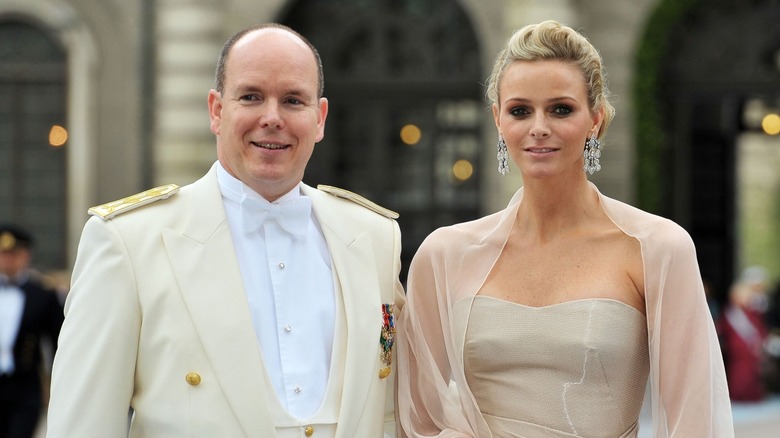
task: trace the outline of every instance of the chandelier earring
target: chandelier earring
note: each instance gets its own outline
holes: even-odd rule
[[[601,151],[601,143],[597,138],[595,134],[593,134],[587,139],[586,139],[583,156],[584,156],[584,161],[583,170],[591,175],[601,169],[600,161]]]
[[[507,146],[503,136],[499,135],[499,139],[497,145],[498,172],[502,175],[506,175],[509,171],[508,159]]]

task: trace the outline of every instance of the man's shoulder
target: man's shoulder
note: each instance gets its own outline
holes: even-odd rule
[[[146,205],[167,199],[179,192],[180,188],[177,184],[167,184],[143,191],[127,197],[89,208],[88,214],[99,218],[106,221],[124,213],[137,209]]]
[[[341,199],[346,200],[363,208],[390,219],[396,220],[399,216],[398,213],[375,203],[372,201],[360,195],[345,189],[327,185],[318,185],[317,188],[320,191]]]

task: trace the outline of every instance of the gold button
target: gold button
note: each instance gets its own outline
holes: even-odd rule
[[[201,382],[201,376],[197,373],[191,372],[186,375],[185,379],[187,383],[193,386],[198,386]]]
[[[385,367],[379,370],[379,378],[382,379],[383,379],[389,376],[391,372],[391,367]]]
[[[314,428],[311,426],[307,426],[304,431],[306,437],[310,437],[312,436],[314,432]]]

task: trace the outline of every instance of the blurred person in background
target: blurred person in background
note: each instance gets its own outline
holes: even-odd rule
[[[764,319],[767,308],[766,281],[766,271],[758,266],[745,269],[739,279],[729,291],[729,300],[718,325],[718,329],[725,363],[730,396],[733,401],[746,402],[754,402],[762,400],[765,396],[763,377],[765,358],[764,343],[768,333]]]
[[[763,266],[751,266],[744,269],[740,277],[739,282],[750,289],[751,293],[748,305],[755,311],[761,314],[766,314],[769,305],[768,288],[768,272]]]
[[[44,362],[42,343],[49,342],[52,349],[56,349],[57,339],[63,320],[63,309],[56,291],[45,285],[42,276],[31,268],[33,237],[27,230],[12,224],[0,225],[0,438],[25,438],[33,436],[45,401],[45,390],[48,386],[48,372],[51,364]]]

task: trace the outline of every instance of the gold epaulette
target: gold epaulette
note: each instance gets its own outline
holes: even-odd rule
[[[327,185],[318,185],[317,189],[335,196],[349,200],[358,204],[390,219],[396,219],[400,216],[398,213],[383,207],[357,194],[347,190]]]
[[[88,210],[88,214],[99,217],[104,220],[108,220],[120,214],[159,200],[166,199],[179,191],[179,186],[175,184],[169,184],[150,189],[140,193],[132,195],[122,199],[106,203],[98,206],[92,207]]]

